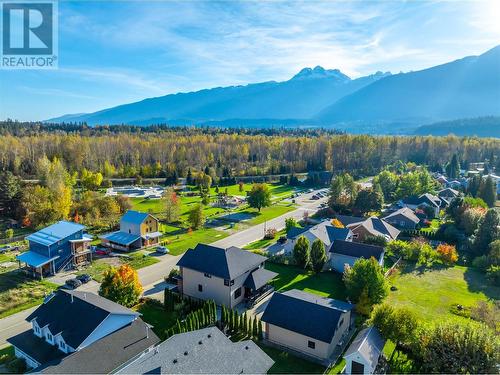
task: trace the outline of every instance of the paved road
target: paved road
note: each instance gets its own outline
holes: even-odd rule
[[[327,201],[327,197],[316,200],[311,200],[310,197],[316,193],[314,192],[300,196],[296,199],[296,203],[300,206],[295,210],[284,214],[278,217],[261,224],[256,225],[215,242],[212,245],[226,248],[231,246],[242,247],[256,240],[263,238],[265,229],[274,228],[277,230],[282,230],[285,226],[285,219],[292,217],[298,220],[302,220],[305,212],[308,212],[309,216],[313,215],[319,209],[319,205]]]
[[[292,217],[300,221],[303,217],[305,211],[312,215],[317,211],[321,203],[325,202],[328,198],[324,198],[317,200],[310,200],[311,196],[317,192],[304,194],[296,198],[296,202],[300,207],[295,210],[287,213],[269,221],[265,224],[260,224],[232,235],[212,244],[222,247],[236,246],[242,247],[263,237],[264,231],[264,225],[268,228],[274,228],[278,230],[284,228],[286,218]],[[144,289],[144,295],[150,297],[162,299],[163,290],[166,286],[164,278],[176,264],[180,256],[163,255],[158,257],[160,262],[138,270],[139,277]],[[36,307],[20,312],[0,320],[0,348],[6,344],[6,339],[24,331],[31,327],[25,320],[26,318]],[[98,282],[92,281],[77,289],[79,290],[97,293],[99,286]],[[55,276],[51,281],[63,285],[66,279],[74,277],[74,273],[66,273],[68,274]]]

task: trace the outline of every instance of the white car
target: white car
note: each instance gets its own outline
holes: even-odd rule
[[[156,252],[163,254],[168,254],[169,252],[168,248],[164,246],[160,246],[156,247]]]

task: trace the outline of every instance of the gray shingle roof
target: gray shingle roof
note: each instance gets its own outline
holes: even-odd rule
[[[174,335],[153,349],[137,358],[117,372],[127,374],[238,374],[244,373],[249,374],[265,374],[275,362],[252,341],[248,340],[234,343],[215,327],[210,327],[205,329]]]
[[[262,267],[257,270],[253,271],[247,278],[244,283],[244,286],[248,287],[251,289],[256,290],[260,288],[265,285],[269,281],[278,275],[277,273],[267,270]]]
[[[378,260],[384,252],[384,248],[380,246],[366,244],[362,243],[337,240],[332,245],[329,250],[330,253],[340,254],[357,258],[361,258],[370,259],[372,256]]]
[[[297,290],[293,290],[283,293],[274,293],[269,302],[262,316],[262,321],[318,340],[326,343],[330,343],[334,336],[339,322],[345,312],[351,310],[353,305],[343,302],[321,297]]]
[[[400,231],[385,221],[377,217],[372,216],[360,223],[350,224],[349,228],[354,231],[356,227],[363,226],[372,236],[386,236],[391,239],[395,239],[399,236]]]
[[[388,219],[393,218],[400,216],[400,215],[409,220],[417,224],[421,221],[420,220],[411,209],[407,207],[404,207],[384,217],[384,219]]]
[[[385,341],[382,337],[379,332],[375,327],[371,326],[360,331],[354,340],[344,354],[344,358],[348,356],[355,353],[359,353],[363,358],[375,368],[384,347]]]
[[[54,361],[41,370],[37,369],[39,372],[50,374],[88,374],[109,373],[145,350],[157,344],[160,340],[147,325],[139,318],[138,318],[130,324],[116,331],[81,350],[73,353],[58,361]]]
[[[38,362],[42,364],[50,361],[57,360],[67,355],[48,343],[43,339],[35,336],[32,330],[28,330],[23,332],[8,339],[7,342],[16,347]]]
[[[336,219],[337,219],[345,226],[352,225],[350,224],[360,223],[366,219],[362,217],[349,216],[345,215],[336,215]]]
[[[34,319],[41,328],[47,326],[53,335],[60,333],[67,344],[74,348],[78,348],[81,343],[111,314],[139,315],[139,314],[120,305],[90,292],[70,291],[61,289],[56,292],[54,296],[40,306],[25,319],[30,322]]]
[[[176,264],[180,267],[184,267],[225,279],[233,279],[252,269],[257,267],[267,259],[260,255],[234,247],[226,249],[221,248],[204,244],[199,244],[193,249],[189,249]]]

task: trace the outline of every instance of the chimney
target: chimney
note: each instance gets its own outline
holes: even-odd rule
[[[149,338],[149,327],[146,323],[145,329],[146,327],[146,338]]]
[[[71,297],[71,302],[72,304],[74,300],[73,293],[70,293]]]

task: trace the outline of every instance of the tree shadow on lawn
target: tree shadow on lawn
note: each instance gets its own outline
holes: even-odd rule
[[[472,292],[481,292],[486,295],[489,299],[500,300],[500,288],[496,286],[489,284],[485,277],[485,274],[471,267],[467,267],[464,273],[464,278],[467,283],[468,290]]]
[[[26,275],[23,270],[17,269],[11,271],[0,273],[0,293],[4,292],[8,290],[17,288],[29,281],[36,281],[36,279],[31,278]]]

